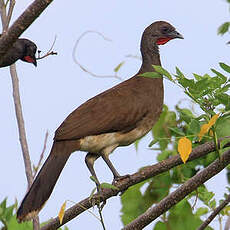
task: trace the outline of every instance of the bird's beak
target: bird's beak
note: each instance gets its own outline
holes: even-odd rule
[[[184,38],[180,33],[175,30],[173,31],[172,31],[168,33],[167,32],[167,36],[171,38],[172,39],[179,38],[180,39],[184,39]]]
[[[31,63],[33,63],[36,68],[37,66],[37,64],[36,57],[34,57],[33,62]]]

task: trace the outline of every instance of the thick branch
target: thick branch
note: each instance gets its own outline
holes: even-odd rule
[[[211,214],[203,223],[197,230],[204,230],[211,222],[220,212],[230,201],[230,195],[228,195],[226,199],[216,208],[214,210]]]
[[[183,163],[181,160],[179,154],[170,158],[151,166],[148,166],[142,169],[138,172],[131,175],[127,178],[118,182],[115,186],[120,189],[118,190],[107,189],[100,194],[103,196],[102,202],[113,196],[115,196],[121,191],[123,191],[133,185],[167,171],[174,167]],[[71,220],[86,210],[92,207],[92,203],[89,197],[76,204],[67,210],[66,211],[61,225],[58,217],[53,219],[46,225],[41,228],[41,230],[54,230],[60,227],[64,224]],[[215,150],[215,144],[212,142],[208,142],[193,149],[188,161],[191,161],[204,156],[209,153]]]
[[[3,57],[7,51],[17,39],[33,22],[45,9],[53,0],[35,0],[19,17],[7,31],[1,36],[0,41],[0,64]]]
[[[151,206],[148,210],[133,221],[124,227],[123,230],[143,229],[143,228],[149,224],[158,217],[167,211],[176,204],[183,199],[190,193],[196,189],[201,185],[214,176],[224,169],[230,162],[230,150],[227,150],[221,157],[221,158],[216,160],[207,167],[200,172],[198,173],[187,181],[177,189],[162,200],[156,205],[152,207]]]

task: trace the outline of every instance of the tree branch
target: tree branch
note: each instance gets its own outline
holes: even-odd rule
[[[0,64],[2,60],[7,51],[17,39],[33,22],[45,9],[53,0],[35,0],[19,17],[13,24],[0,38]],[[0,5],[4,4],[3,0],[0,0]],[[8,19],[4,20],[7,21],[7,20]]]
[[[217,159],[207,167],[201,171],[187,181],[177,189],[173,192],[160,201],[157,205],[154,206],[149,208],[148,210],[133,221],[124,227],[122,230],[142,229],[149,224],[154,220],[172,207],[201,185],[214,176],[224,169],[230,162],[230,150],[228,150],[218,159]]]
[[[226,199],[216,208],[214,210],[211,215],[207,218],[197,230],[204,230],[211,222],[219,213],[230,201],[230,195],[228,195]]]
[[[133,174],[129,177],[117,182],[115,186],[120,190],[115,190],[109,189],[103,190],[101,194],[102,198],[101,201],[105,201],[109,198],[117,195],[121,191],[128,189],[129,187],[147,179],[167,171],[174,167],[183,163],[179,155],[177,155],[163,161],[153,165],[143,168],[138,172]],[[58,217],[51,219],[49,223],[42,227],[41,230],[54,230],[60,227],[74,218],[86,210],[92,207],[91,197],[88,197],[77,204],[66,210],[63,221],[61,225]],[[193,150],[189,157],[188,162],[204,156],[210,152],[215,151],[216,147],[214,142],[208,142],[201,145],[193,149]],[[224,146],[226,147],[230,145],[229,144]],[[224,140],[223,138],[218,141]],[[94,195],[98,197],[98,194]]]
[[[14,101],[16,116],[18,125],[19,133],[19,138],[21,145],[23,156],[25,167],[26,175],[28,183],[28,188],[30,187],[33,181],[33,176],[32,172],[31,163],[28,146],[26,137],[26,133],[25,128],[23,116],[19,90],[19,81],[17,75],[16,68],[15,64],[14,64],[10,66],[11,80],[12,78],[13,94]]]

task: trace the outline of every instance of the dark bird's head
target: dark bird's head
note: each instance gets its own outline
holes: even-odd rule
[[[36,67],[37,65],[37,63],[35,55],[37,50],[37,46],[31,41],[27,39],[17,39],[19,40],[15,43],[20,43],[19,45],[23,47],[23,51],[22,56],[20,59],[23,61],[34,64]],[[17,47],[17,44],[16,45]]]
[[[142,46],[143,46],[149,50],[153,50],[156,49],[158,50],[157,46],[159,45],[163,45],[169,41],[176,38],[183,39],[183,36],[175,30],[175,29],[172,25],[167,22],[163,21],[158,21],[153,23],[145,29],[145,30],[142,37]]]
[[[31,63],[36,66],[37,66],[37,63],[35,55],[36,53],[37,48],[35,44],[31,41],[27,39],[17,39],[16,41],[3,57],[0,62],[0,68],[3,67],[9,66],[15,63],[19,59],[26,62]]]

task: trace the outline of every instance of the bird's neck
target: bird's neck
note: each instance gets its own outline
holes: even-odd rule
[[[153,72],[154,70],[152,65],[161,65],[159,50],[157,45],[151,47],[151,50],[148,45],[149,44],[144,44],[145,41],[142,41],[141,45],[142,63],[142,64],[139,71],[138,70],[138,74],[141,74],[147,72]]]

